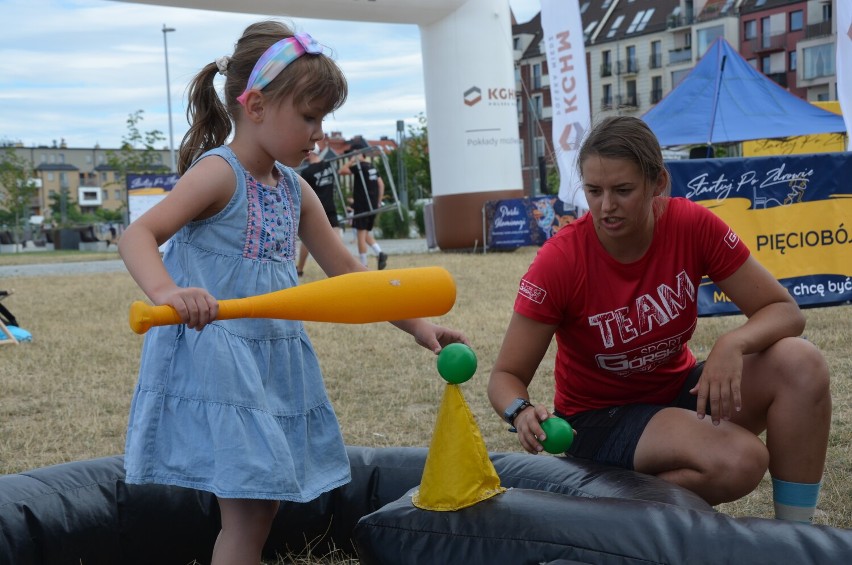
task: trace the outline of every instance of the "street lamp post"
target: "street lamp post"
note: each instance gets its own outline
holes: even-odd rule
[[[169,71],[168,57],[167,36],[167,32],[174,32],[176,28],[171,28],[163,24],[162,32],[163,34],[165,61],[166,80],[167,92],[167,105],[169,129],[169,143],[171,166],[171,172],[176,172],[176,162],[174,146],[173,129]]]

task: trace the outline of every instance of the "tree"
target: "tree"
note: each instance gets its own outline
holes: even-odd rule
[[[548,194],[558,195],[560,187],[561,179],[558,167],[556,166],[552,166],[548,168],[546,181],[547,189]]]
[[[29,216],[33,200],[37,194],[38,186],[34,179],[34,175],[29,162],[19,156],[12,146],[6,146],[0,158],[0,205],[6,211],[14,226],[13,234],[15,243],[19,243],[22,230],[22,221]]]
[[[387,182],[387,176],[399,170],[398,159],[402,156],[405,174],[405,183],[410,201],[425,198],[431,198],[431,176],[428,143],[428,134],[425,116],[421,113],[417,117],[418,121],[417,125],[409,125],[407,135],[401,147],[388,154],[388,163],[389,171],[380,171]],[[397,185],[403,185],[403,179],[399,179]]]
[[[123,181],[128,172],[138,173],[163,172],[165,166],[160,163],[159,153],[155,145],[165,140],[163,133],[158,130],[153,130],[143,133],[138,128],[143,119],[144,110],[138,110],[129,115],[126,122],[128,131],[122,138],[121,146],[118,152],[112,151],[107,151],[107,164],[117,172],[117,176]]]
[[[54,220],[58,218],[58,222],[54,222],[58,228],[69,227],[92,223],[94,216],[83,214],[76,202],[69,201],[66,196],[65,203],[61,194],[51,194],[48,207],[51,211],[51,216]]]
[[[94,215],[102,222],[109,223],[119,223],[123,221],[124,214],[123,209],[113,210],[108,210],[103,208],[99,208],[94,211]]]
[[[123,209],[115,210],[115,211],[99,208],[90,213],[84,214],[76,203],[70,202],[66,202],[64,213],[64,220],[61,225],[68,226],[84,225],[96,223],[119,223],[123,221]],[[51,211],[52,217],[59,218],[63,216],[63,207],[60,195],[52,195],[48,206]]]
[[[404,186],[405,194],[400,199],[404,210],[403,214],[406,219],[409,215],[409,207],[412,211],[420,234],[425,234],[425,224],[423,206],[418,200],[432,198],[431,177],[426,118],[422,113],[417,115],[417,125],[409,125],[407,134],[398,148],[387,155],[388,170],[384,170],[382,161],[377,163],[380,173],[387,184],[390,176],[400,176],[399,160],[402,159],[402,174],[405,178],[399,178],[395,184],[399,188]],[[408,237],[408,221],[392,218],[387,214],[381,214],[378,221],[383,234],[395,234],[391,237]]]
[[[160,161],[160,154],[155,146],[165,140],[163,133],[158,130],[153,130],[143,133],[139,130],[139,126],[143,119],[144,110],[138,110],[127,117],[127,134],[123,136],[121,146],[118,152],[112,151],[107,151],[107,165],[115,171],[115,181],[105,184],[105,187],[116,185],[120,187],[126,187],[126,180],[128,173],[163,173],[166,168]]]
[[[409,126],[404,145],[403,158],[410,194],[415,195],[417,199],[424,198],[431,198],[432,194],[427,121],[425,115],[421,113],[417,116],[418,124]]]

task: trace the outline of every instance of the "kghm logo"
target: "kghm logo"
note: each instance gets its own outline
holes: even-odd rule
[[[482,100],[482,93],[480,88],[473,86],[464,92],[464,103],[469,106],[473,106]]]
[[[511,88],[493,87],[487,88],[485,92],[477,86],[473,86],[464,92],[464,103],[468,106],[473,106],[477,104],[485,98],[488,106],[504,106],[516,104],[516,94],[515,90]]]
[[[578,151],[584,136],[585,129],[580,122],[574,122],[565,125],[562,133],[559,138],[560,147],[565,151]]]

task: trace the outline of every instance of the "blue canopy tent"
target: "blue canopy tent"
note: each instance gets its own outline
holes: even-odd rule
[[[755,69],[737,53],[727,41],[720,37],[710,47],[691,72],[663,100],[641,117],[656,135],[663,147],[697,144],[729,143],[755,139],[776,138],[810,134],[847,132],[843,117],[815,106],[790,93]]]

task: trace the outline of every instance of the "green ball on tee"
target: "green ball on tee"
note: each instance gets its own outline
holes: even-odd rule
[[[452,343],[443,348],[438,356],[437,363],[437,369],[442,378],[451,384],[460,384],[469,380],[474,374],[477,368],[477,357],[471,348],[464,344],[460,343]]]

